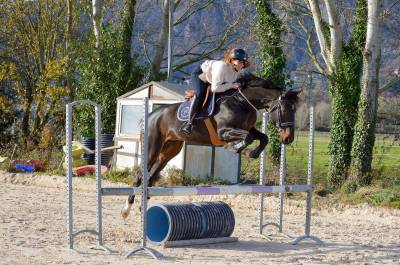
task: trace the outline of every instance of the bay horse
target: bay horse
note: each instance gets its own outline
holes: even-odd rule
[[[268,136],[254,128],[257,117],[257,109],[266,109],[270,114],[270,119],[279,129],[280,142],[286,145],[294,140],[294,129],[295,105],[299,91],[289,90],[285,92],[283,88],[277,86],[270,81],[256,76],[248,72],[240,74],[236,82],[240,83],[241,89],[232,94],[224,91],[231,96],[221,95],[221,103],[216,105],[211,121],[217,133],[219,140],[225,143],[225,147],[239,153],[255,140],[259,140],[259,145],[247,154],[252,158],[257,158],[264,149],[268,142]],[[185,141],[197,144],[211,144],[211,140],[206,126],[203,121],[197,120],[194,124],[194,129],[190,135],[181,133],[180,129],[183,123],[176,118],[178,108],[181,103],[177,103],[158,108],[149,115],[148,122],[148,187],[153,186],[160,177],[160,173],[170,160],[179,153]],[[134,201],[135,196],[130,194],[121,213],[123,218],[128,217],[130,209]],[[136,187],[140,186],[141,182],[140,178],[135,182]]]

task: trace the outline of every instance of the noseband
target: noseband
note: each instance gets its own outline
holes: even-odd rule
[[[281,96],[280,96],[277,101],[278,103],[271,107],[267,112],[271,113],[277,110],[278,112],[278,127],[281,128],[289,127],[294,126],[294,122],[282,122],[281,118],[282,114],[282,102],[287,101],[289,101],[290,100],[282,99]]]

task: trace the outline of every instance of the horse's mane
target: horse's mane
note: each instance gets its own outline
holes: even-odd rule
[[[249,87],[260,87],[274,90],[278,90],[282,95],[284,94],[288,99],[292,100],[293,103],[298,104],[300,98],[296,95],[300,92],[296,90],[287,90],[283,87],[277,85],[272,82],[271,80],[262,78],[257,76],[246,70],[243,70],[239,75],[236,81],[237,82],[241,83],[243,89],[245,89]]]
[[[277,90],[281,92],[281,93],[285,91],[285,88],[276,85],[270,80],[259,77],[255,75],[248,71],[245,70],[241,72],[240,73],[236,81],[240,83],[244,89],[247,87],[260,87]]]

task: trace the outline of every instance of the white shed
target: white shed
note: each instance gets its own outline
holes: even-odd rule
[[[124,148],[117,151],[117,156],[115,162],[115,167],[119,169],[139,165],[140,161],[140,127],[139,122],[143,114],[143,97],[149,97],[149,112],[163,105],[184,101],[184,91],[190,88],[186,85],[181,85],[164,81],[156,82],[153,81],[129,92],[117,98],[117,106],[115,139],[116,145],[122,145]],[[184,170],[187,175],[194,176],[204,179],[209,176],[219,179],[226,180],[232,183],[237,183],[240,175],[240,155],[226,150],[221,147],[216,147],[209,145],[195,145],[186,143],[179,154],[168,163],[167,168],[172,166]]]

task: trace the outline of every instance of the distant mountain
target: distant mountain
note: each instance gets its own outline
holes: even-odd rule
[[[173,46],[175,54],[179,54],[191,47],[197,42],[199,42],[204,33],[215,36],[210,42],[206,43],[191,52],[200,52],[212,48],[216,46],[225,29],[232,20],[242,11],[247,0],[240,0],[230,1],[216,0],[215,4],[211,5],[190,17],[187,21],[178,25],[174,28],[174,39]],[[143,55],[143,39],[145,40],[147,50],[149,57],[153,56],[155,41],[157,40],[162,18],[162,1],[141,1],[136,18],[135,31],[136,35],[133,44],[133,50]],[[383,34],[382,59],[382,78],[386,79],[390,79],[393,72],[400,64],[400,38],[400,20],[394,18],[400,13],[400,3],[391,8],[389,14],[385,19],[385,25]],[[226,43],[242,46],[248,49],[250,55],[254,58],[255,64],[254,70],[259,65],[257,55],[258,44],[255,39],[254,28],[257,19],[255,11],[251,6],[243,20],[230,37]],[[306,44],[303,40],[292,35],[283,36],[286,43],[284,47],[287,60],[287,72],[289,73],[296,69],[314,69],[312,64],[308,56],[304,51]],[[182,68],[183,72],[173,73],[177,77],[187,77],[191,70],[197,63]],[[175,13],[175,22],[182,15],[189,1],[182,1],[182,3]],[[222,57],[223,51],[212,54],[211,58],[216,59]],[[183,58],[179,57],[174,57],[175,64],[186,60],[189,56]],[[394,4],[387,1],[384,1],[388,8]],[[198,1],[196,8],[207,1]],[[142,56],[141,59],[142,63],[146,63],[146,58]],[[354,5],[354,1],[349,1],[349,6]],[[166,59],[162,66],[166,69]],[[316,41],[316,49],[320,49]],[[310,20],[310,28],[313,22]]]

